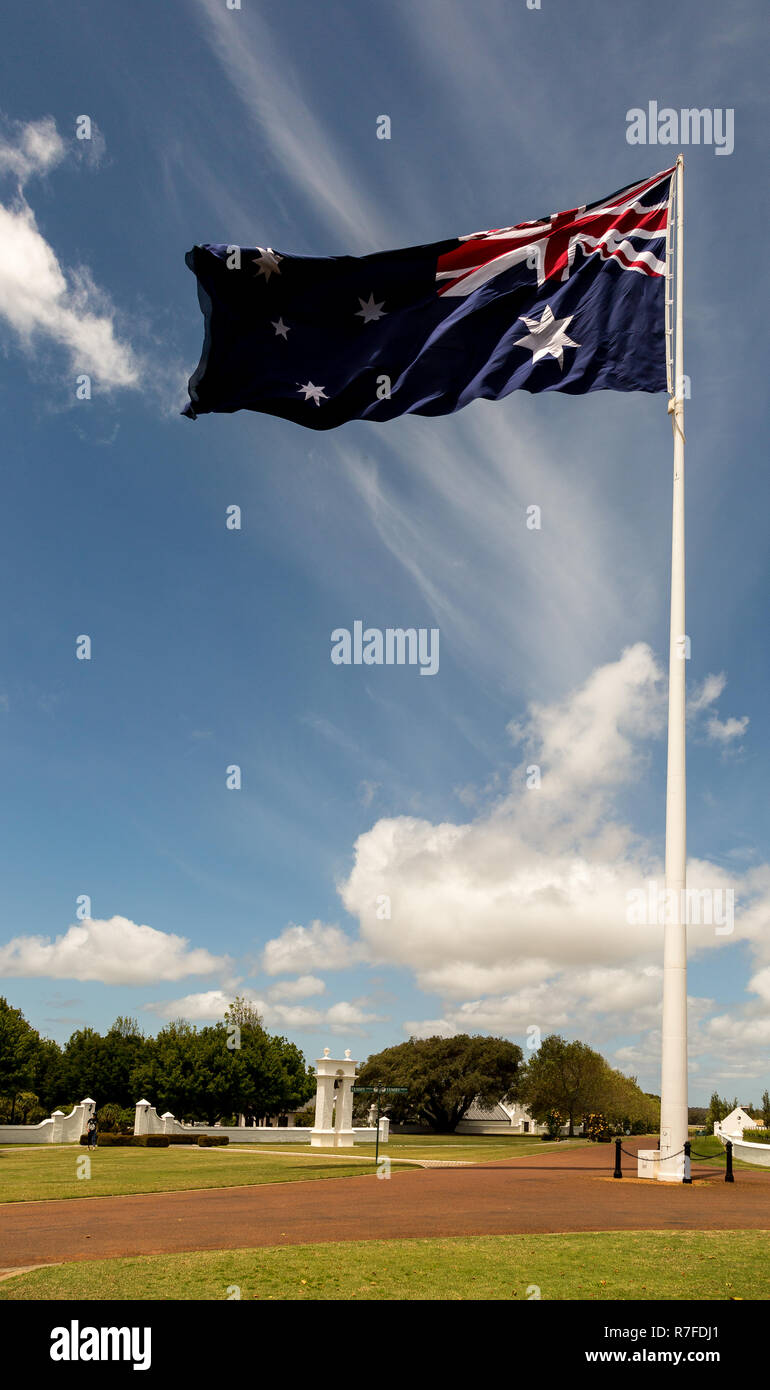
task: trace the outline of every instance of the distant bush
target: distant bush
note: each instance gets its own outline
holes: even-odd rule
[[[133,1134],[135,1111],[131,1109],[125,1108],[113,1103],[107,1103],[95,1112],[100,1132],[122,1134]]]
[[[745,1141],[766,1144],[770,1144],[770,1129],[747,1129],[743,1131],[743,1140]]]
[[[223,1146],[229,1144],[229,1136],[225,1135],[211,1135],[205,1134],[198,1137],[197,1142],[199,1147],[206,1147]]]

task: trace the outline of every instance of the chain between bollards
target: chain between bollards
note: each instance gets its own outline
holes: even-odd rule
[[[683,1149],[674,1155],[668,1155],[669,1159],[678,1157],[680,1153],[684,1156],[682,1184],[692,1185],[691,1162],[691,1140],[686,1140]],[[615,1138],[615,1164],[613,1174],[613,1179],[622,1179],[623,1175],[621,1161],[621,1154],[626,1153],[629,1158],[638,1158],[638,1155],[622,1148],[622,1139]],[[724,1182],[735,1183],[733,1171],[733,1147],[732,1142],[728,1140],[725,1145],[726,1155],[726,1166]],[[696,1157],[709,1158],[713,1155],[700,1155],[696,1154]]]

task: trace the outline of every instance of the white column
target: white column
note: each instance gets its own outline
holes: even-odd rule
[[[674,450],[669,676],[668,741],[665,862],[667,918],[664,928],[660,1165],[658,1176],[664,1180],[679,1181],[683,1172],[682,1148],[688,1136],[687,1077],[687,952],[685,902],[686,863],[685,698],[686,677],[685,636],[684,439],[683,309],[683,156],[679,154],[676,167],[675,360],[674,398],[673,402]],[[668,1155],[680,1155],[667,1162]]]

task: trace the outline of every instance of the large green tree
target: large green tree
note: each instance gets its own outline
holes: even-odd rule
[[[236,999],[227,1011],[223,1021],[197,1029],[182,1019],[169,1024],[149,1041],[131,1076],[134,1098],[149,1098],[161,1114],[168,1109],[181,1121],[204,1120],[209,1125],[243,1112],[250,1119],[276,1115],[301,1105],[314,1091],[314,1081],[299,1050],[284,1038],[268,1034],[257,1012],[246,1000]]]
[[[21,1010],[11,1007],[4,997],[0,997],[0,1094],[8,1103],[9,1122],[13,1124],[16,1114],[17,1096],[21,1093],[34,1090],[35,1064],[41,1041],[38,1032],[28,1023]]]
[[[135,1099],[145,1098],[152,1101],[160,1114],[169,1111],[181,1120],[208,1119],[211,1113],[210,1086],[214,1079],[211,1070],[211,1053],[207,1042],[187,1020],[178,1019],[168,1023],[150,1043],[131,1075]],[[224,1096],[226,1109],[229,1098]]]
[[[369,1057],[360,1072],[356,1084],[360,1086],[406,1086],[408,1095],[383,1097],[383,1107],[395,1122],[425,1122],[437,1132],[452,1133],[475,1099],[483,1106],[492,1106],[503,1099],[513,1099],[517,1094],[522,1058],[522,1049],[504,1038],[462,1035],[446,1038],[436,1036],[424,1039],[414,1038]],[[369,1102],[362,1097],[355,1106],[359,1115]]]
[[[242,1113],[249,1119],[273,1116],[298,1108],[315,1092],[314,1074],[308,1068],[302,1053],[284,1037],[268,1034],[256,1009],[245,1000],[237,996],[225,1014],[225,1020],[231,1075],[229,1088],[233,1101],[233,1113]]]
[[[521,1096],[534,1120],[543,1123],[549,1111],[558,1110],[568,1124],[569,1135],[574,1135],[574,1126],[588,1113],[603,1113],[610,1096],[610,1089],[607,1064],[601,1056],[587,1045],[578,1041],[570,1042],[553,1033],[545,1038],[528,1063],[522,1081]]]

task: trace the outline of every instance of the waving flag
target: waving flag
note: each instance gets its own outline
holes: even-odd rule
[[[203,356],[189,384],[188,416],[249,409],[287,418],[314,429],[328,429],[357,418],[384,421],[406,413],[447,415],[478,398],[499,399],[518,389],[579,394],[602,389],[655,392],[667,390],[664,297],[667,229],[672,168],[629,186],[603,200],[543,219],[427,245],[359,257],[311,258],[280,254],[271,248],[238,248],[216,244],[196,246],[185,259],[196,278],[206,327]]]

